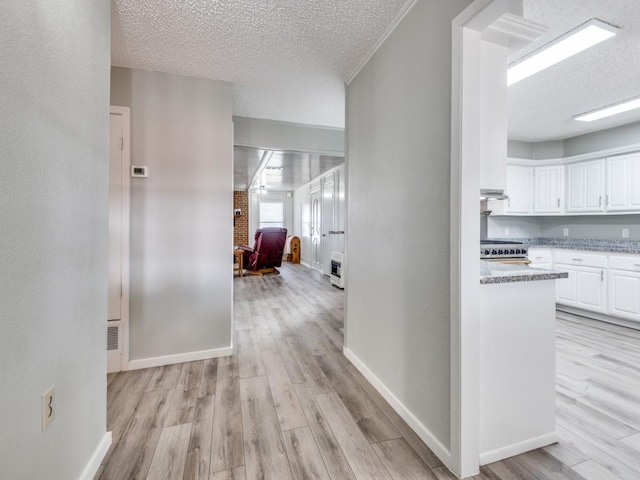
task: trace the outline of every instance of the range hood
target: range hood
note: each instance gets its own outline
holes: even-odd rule
[[[505,194],[504,190],[490,189],[480,189],[480,200],[507,200],[509,197]]]

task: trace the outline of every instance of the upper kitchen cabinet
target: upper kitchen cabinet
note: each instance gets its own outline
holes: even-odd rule
[[[534,174],[534,194],[533,209],[534,213],[562,213],[563,204],[564,166],[560,165],[552,165],[554,166],[535,167]]]
[[[605,159],[574,163],[567,166],[567,199],[566,212],[603,212],[605,209]]]
[[[607,211],[614,211],[640,210],[640,153],[607,158]]]
[[[506,167],[507,184],[506,193],[509,197],[504,206],[504,213],[509,214],[531,214],[533,205],[533,177],[534,167],[519,165],[510,165]]]

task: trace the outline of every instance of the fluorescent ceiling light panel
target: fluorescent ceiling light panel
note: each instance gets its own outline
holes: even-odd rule
[[[508,69],[507,85],[511,85],[560,62],[605,40],[615,35],[619,29],[596,19],[592,19],[585,23],[547,44],[523,60],[516,63]]]
[[[640,98],[634,98],[626,101],[605,107],[575,116],[574,119],[579,121],[590,122],[625,112],[635,109],[640,108]]]

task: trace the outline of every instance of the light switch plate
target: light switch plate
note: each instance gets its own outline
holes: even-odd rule
[[[134,177],[146,178],[149,176],[148,173],[148,167],[146,166],[132,165],[131,168],[131,176]]]
[[[622,238],[629,238],[629,229],[627,228],[623,228],[622,231]]]
[[[569,229],[567,228],[563,228],[563,236],[568,237],[569,235]]]
[[[41,410],[42,430],[44,431],[50,424],[54,420],[56,415],[55,394],[55,385],[53,385],[43,393],[41,399]]]

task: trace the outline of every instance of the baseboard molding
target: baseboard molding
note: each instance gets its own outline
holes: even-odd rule
[[[608,323],[636,330],[640,330],[640,325],[637,321],[625,319],[595,312],[593,312],[570,306],[558,304],[556,304],[556,310],[574,315]]]
[[[92,456],[89,462],[79,478],[79,480],[92,480],[97,472],[112,443],[112,433],[107,431],[105,435]]]
[[[361,360],[349,349],[345,347],[342,352],[383,397],[398,414],[414,431],[421,439],[436,455],[443,463],[448,468],[453,471],[452,458],[450,450],[443,445],[427,427],[418,420],[415,416]]]
[[[495,462],[517,455],[540,448],[559,442],[559,438],[557,432],[553,432],[547,434],[514,444],[510,445],[491,451],[480,454],[480,465],[486,465]]]
[[[130,360],[128,363],[128,369],[132,370],[155,367],[175,364],[209,359],[233,355],[233,346],[225,348],[219,349],[214,349],[170,355],[142,359]]]

